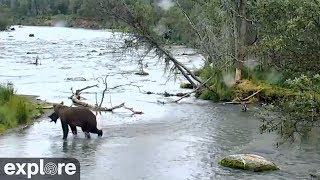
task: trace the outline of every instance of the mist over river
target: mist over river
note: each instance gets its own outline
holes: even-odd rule
[[[98,127],[104,131],[103,137],[99,138],[93,133],[90,139],[85,139],[82,131],[78,127],[78,136],[74,138],[70,131],[67,141],[62,141],[62,131],[59,119],[57,124],[50,123],[48,118],[44,118],[22,131],[14,132],[0,136],[0,157],[70,157],[77,158],[81,164],[81,179],[88,180],[94,179],[117,180],[183,180],[246,179],[310,179],[309,170],[319,170],[320,160],[320,145],[311,141],[301,146],[275,148],[276,136],[272,134],[260,134],[258,129],[260,122],[251,111],[243,113],[240,106],[216,104],[208,101],[199,100],[192,97],[184,99],[180,103],[162,104],[156,101],[170,101],[178,98],[174,97],[166,98],[159,95],[149,95],[139,92],[138,85],[141,90],[162,93],[166,91],[170,93],[189,92],[179,88],[181,82],[187,82],[180,75],[177,80],[168,79],[168,75],[164,73],[164,64],[152,54],[146,56],[143,62],[149,64],[144,70],[150,74],[146,76],[140,76],[133,74],[139,70],[137,60],[141,54],[130,52],[123,54],[120,47],[124,41],[119,33],[114,34],[106,30],[90,30],[59,27],[37,27],[25,26],[21,28],[15,26],[16,31],[6,32],[0,32],[0,82],[4,83],[11,81],[19,94],[38,95],[40,99],[56,103],[63,102],[70,106],[71,89],[80,89],[90,85],[99,84],[99,88],[92,88],[82,95],[91,105],[96,103],[95,91],[99,102],[104,87],[102,83],[97,82],[96,78],[108,75],[108,88],[126,84],[132,84],[136,86],[123,86],[107,92],[103,106],[111,107],[125,102],[127,106],[137,111],[144,111],[143,115],[132,116],[130,111],[122,109],[97,115]],[[275,162],[281,170],[272,172],[256,173],[225,168],[218,165],[218,160],[226,155],[245,152],[254,153],[265,157]],[[192,69],[199,68],[202,64],[202,58],[191,49],[179,47],[172,47],[175,56],[184,64]],[[72,81],[67,78],[80,78],[87,81]],[[32,64],[38,56],[40,62],[38,66]],[[28,37],[31,32],[36,37]]]

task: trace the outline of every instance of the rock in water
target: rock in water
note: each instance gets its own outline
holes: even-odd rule
[[[82,77],[75,77],[73,78],[66,78],[66,80],[73,81],[86,81],[86,79]]]
[[[237,154],[235,155],[231,155],[226,157],[221,160],[220,160],[219,164],[223,166],[237,169],[250,170],[257,172],[275,170],[279,170],[279,169],[273,162],[269,161],[262,157],[254,154]]]

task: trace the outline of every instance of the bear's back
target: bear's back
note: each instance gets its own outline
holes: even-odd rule
[[[89,121],[93,123],[96,123],[96,116],[93,114],[94,113],[87,108],[83,107],[64,107],[60,109],[59,114],[62,119],[69,121]]]

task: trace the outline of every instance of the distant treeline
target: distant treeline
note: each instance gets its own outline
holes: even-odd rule
[[[47,25],[51,19],[59,18],[66,21],[74,21],[75,18],[83,18],[98,22],[99,20],[96,15],[95,8],[90,6],[90,1],[86,0],[0,0],[0,30],[4,30],[11,24],[37,25]],[[87,22],[77,22],[84,24],[83,26],[91,26],[86,24]]]
[[[78,0],[0,0],[0,4],[10,9],[14,14],[14,16],[20,17],[27,16],[45,16],[61,14],[67,15],[72,14],[86,15],[88,8],[86,8],[86,2],[88,1]]]

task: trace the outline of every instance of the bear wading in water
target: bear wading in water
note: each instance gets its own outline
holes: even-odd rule
[[[89,109],[82,107],[72,107],[64,106],[62,102],[61,104],[53,105],[54,112],[49,116],[47,116],[51,119],[51,123],[52,121],[56,123],[57,119],[59,119],[60,117],[63,133],[63,139],[66,139],[68,135],[69,131],[69,125],[71,130],[74,135],[77,135],[77,126],[81,127],[87,138],[90,138],[90,133],[94,133],[99,135],[97,136],[102,136],[103,134],[102,130],[97,129],[97,124],[96,117]]]

